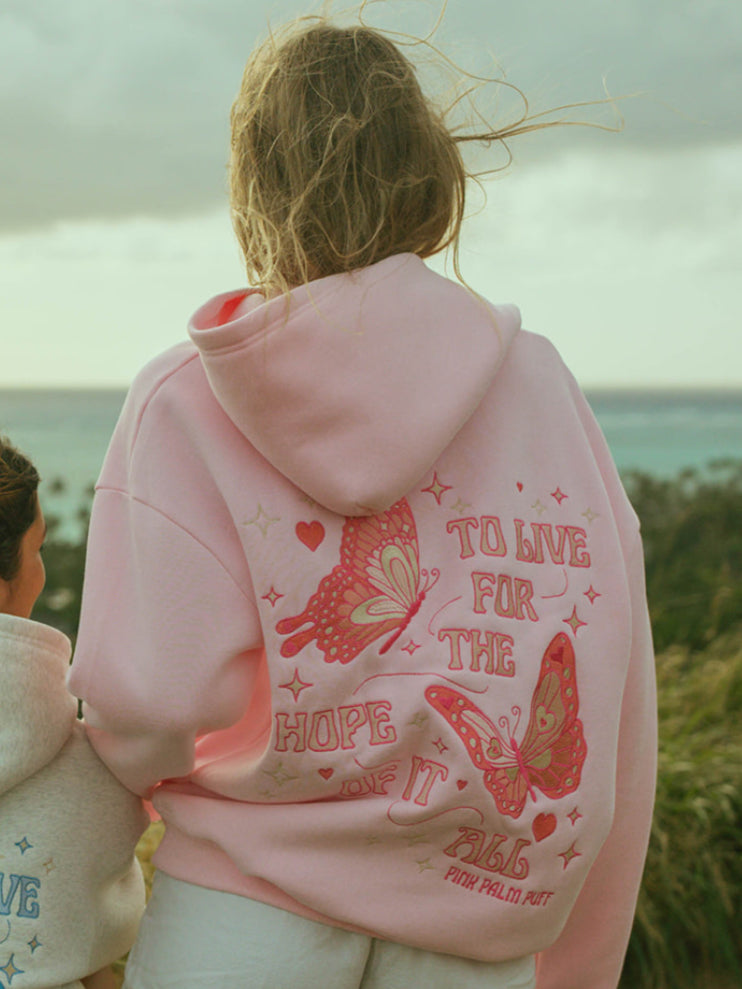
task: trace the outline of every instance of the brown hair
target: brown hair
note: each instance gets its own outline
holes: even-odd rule
[[[232,107],[230,187],[233,224],[244,256],[249,282],[272,294],[327,275],[364,267],[397,253],[412,252],[425,259],[452,244],[455,270],[459,275],[457,248],[464,210],[467,179],[477,175],[467,172],[459,147],[461,141],[488,144],[526,132],[574,121],[543,121],[529,115],[527,100],[517,88],[505,83],[523,99],[524,112],[512,125],[461,132],[446,125],[447,113],[461,101],[461,96],[442,112],[422,93],[413,65],[385,35],[364,25],[340,28],[321,18],[300,18],[269,38],[248,58],[239,93]]]
[[[37,512],[37,490],[40,478],[34,465],[4,437],[0,436],[0,580],[11,581],[16,577],[20,564],[20,546],[23,537],[35,520]]]

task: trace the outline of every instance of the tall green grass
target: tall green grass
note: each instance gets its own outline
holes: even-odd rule
[[[736,633],[714,642],[702,653],[680,646],[672,647],[657,657],[660,729],[659,776],[650,848],[622,984],[627,989],[717,989],[742,986],[742,659],[742,634]]]

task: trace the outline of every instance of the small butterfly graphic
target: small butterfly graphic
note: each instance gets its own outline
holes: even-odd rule
[[[343,526],[339,563],[322,580],[301,614],[280,620],[275,627],[278,634],[291,636],[280,647],[281,656],[293,657],[315,638],[326,662],[349,663],[367,646],[382,636],[392,633],[378,651],[384,654],[403,632],[419,609],[428,591],[439,577],[439,571],[420,570],[417,533],[413,515],[406,499],[401,499],[386,511],[375,516],[347,518]]]
[[[528,725],[521,743],[514,738],[521,712],[517,706],[512,709],[516,724],[512,727],[506,716],[498,718],[499,729],[468,697],[449,687],[436,685],[426,688],[425,697],[434,709],[441,714],[461,739],[472,762],[484,775],[484,783],[502,814],[515,818],[521,815],[528,795],[536,801],[536,788],[551,799],[557,799],[578,789],[587,749],[582,723],[577,717],[579,708],[574,651],[568,638],[560,633],[553,638],[543,656],[539,676],[532,699]]]

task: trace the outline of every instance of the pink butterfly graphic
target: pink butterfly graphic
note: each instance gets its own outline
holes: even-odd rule
[[[499,729],[468,697],[447,686],[430,686],[425,691],[426,699],[457,733],[474,765],[483,772],[484,783],[502,814],[515,818],[521,816],[528,795],[535,801],[537,788],[550,799],[557,799],[575,791],[579,785],[587,750],[582,723],[577,717],[579,708],[574,651],[568,638],[560,633],[553,638],[543,656],[539,676],[532,699],[528,725],[521,743],[514,738],[521,712],[516,706],[511,710],[517,723],[511,728],[508,717],[498,718]]]
[[[378,651],[384,654],[402,633],[418,611],[429,589],[439,577],[439,571],[420,570],[417,533],[413,515],[406,499],[401,499],[386,511],[375,516],[347,518],[343,526],[339,563],[322,580],[301,614],[280,620],[275,627],[279,634],[291,636],[280,647],[281,656],[293,657],[315,638],[326,662],[349,663],[368,645],[383,636],[392,633]]]

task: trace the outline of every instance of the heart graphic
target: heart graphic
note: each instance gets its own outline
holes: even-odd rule
[[[523,485],[521,482],[517,482],[516,486],[517,486],[519,492],[522,492],[523,490]]]
[[[460,791],[464,789],[468,784],[468,781],[463,779],[459,779],[458,781],[457,779],[457,786],[459,790]]]
[[[331,778],[334,773],[334,768],[320,768],[318,771],[320,775],[323,779],[328,780]]]
[[[543,705],[539,705],[536,712],[536,716],[538,731],[541,732],[550,731],[554,726],[556,722],[556,717],[554,712],[547,712],[545,707]]]
[[[551,813],[540,813],[535,818],[532,825],[532,830],[535,840],[539,842],[546,838],[555,831],[557,822],[555,815]]]
[[[315,551],[322,542],[325,536],[325,530],[323,525],[318,521],[314,521],[310,523],[302,522],[297,523],[295,531],[299,540],[313,552]]]

